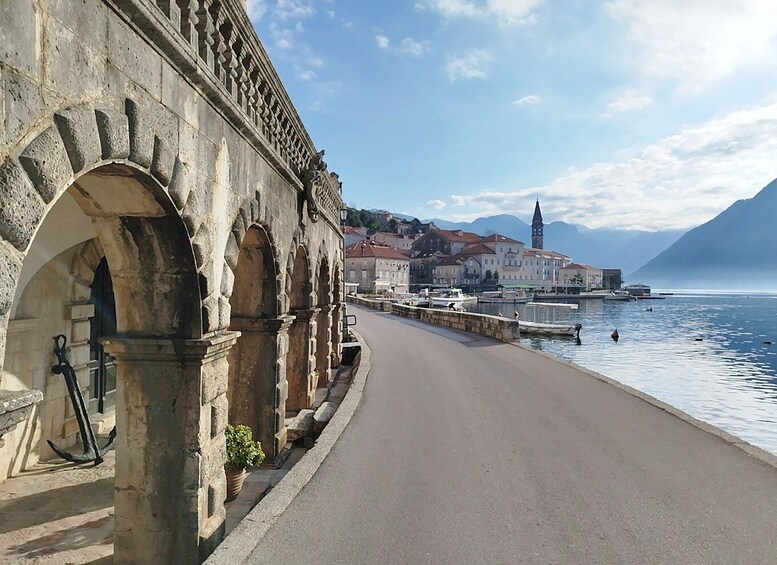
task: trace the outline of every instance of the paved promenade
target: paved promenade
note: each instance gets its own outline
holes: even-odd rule
[[[627,393],[575,369],[521,348],[349,306],[358,316],[358,329],[372,348],[372,368],[360,407],[317,473],[271,529],[247,562],[280,564],[581,563],[777,563],[777,471],[731,445]]]

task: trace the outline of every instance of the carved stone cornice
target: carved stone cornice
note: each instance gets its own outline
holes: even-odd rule
[[[304,190],[303,176],[318,153],[253,27],[241,0],[103,0],[150,42],[213,106],[229,122],[299,191]],[[341,185],[336,174],[327,171],[325,162],[320,182],[313,193],[315,206],[336,231],[339,226],[339,210],[342,206]]]

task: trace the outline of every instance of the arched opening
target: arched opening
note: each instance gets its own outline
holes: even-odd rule
[[[343,289],[341,279],[341,269],[337,268],[334,270],[332,299],[333,305],[332,314],[331,318],[332,322],[332,350],[334,354],[334,365],[339,366],[341,358],[341,346],[343,337],[343,333],[342,329],[343,325],[342,318],[343,320],[344,305],[342,301],[343,297]]]
[[[51,337],[65,333],[70,343],[68,355],[87,399],[94,398],[97,412],[105,410],[115,398],[117,434],[116,444],[114,562],[195,562],[221,540],[224,519],[223,428],[218,417],[218,406],[226,406],[225,387],[204,385],[218,382],[221,374],[226,385],[226,356],[231,336],[202,339],[202,316],[196,262],[184,223],[163,188],[149,174],[124,164],[110,163],[91,170],[72,183],[49,209],[27,251],[18,281],[11,316],[26,332],[31,348],[25,352],[8,346],[3,364],[3,388],[9,386],[8,379],[23,380],[30,370],[45,367],[43,388],[33,382],[29,388],[62,389],[62,377],[49,372],[53,361]],[[96,257],[97,270],[85,268],[76,274],[80,243],[95,237],[105,258]],[[69,399],[60,393],[51,420],[68,436]],[[33,325],[27,298],[43,290],[46,307]],[[1,461],[11,449],[14,461],[30,444],[8,441],[0,454]],[[93,360],[99,364],[102,355],[103,366],[91,380],[88,375]],[[44,318],[47,312],[58,310],[67,316]],[[45,275],[46,287],[36,283]]]
[[[229,379],[228,390],[230,423],[248,425],[253,430],[255,438],[260,441],[270,463],[277,458],[276,439],[280,427],[276,414],[276,389],[279,383],[278,364],[278,332],[279,328],[277,306],[277,275],[273,253],[268,235],[260,226],[252,226],[245,233],[234,274],[234,283],[230,300],[231,312],[230,329],[242,333],[229,355]]]
[[[329,264],[327,258],[323,257],[319,266],[318,279],[317,306],[318,312],[316,316],[316,352],[315,357],[316,361],[317,387],[324,387],[328,385],[330,374],[332,347],[332,318],[331,289]]]
[[[115,408],[116,396],[117,369],[115,359],[106,352],[102,342],[103,338],[116,335],[117,329],[115,300],[111,276],[106,257],[102,257],[95,270],[90,290],[90,297],[89,302],[94,308],[94,314],[90,321],[89,404],[90,413],[97,414],[105,414]]]
[[[311,352],[311,320],[314,314],[311,308],[311,285],[309,263],[304,246],[299,246],[295,255],[289,292],[290,304],[290,314],[295,317],[289,330],[289,350],[287,358],[286,378],[288,385],[288,394],[286,402],[286,409],[287,415],[294,415],[303,409],[309,408],[313,405],[315,393],[315,384],[312,379]]]

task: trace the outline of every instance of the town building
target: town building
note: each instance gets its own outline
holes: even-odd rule
[[[379,293],[388,292],[405,293],[409,291],[410,275],[410,258],[387,245],[373,241],[363,241],[346,248],[345,268],[346,272],[346,283],[358,283],[358,293]]]
[[[442,260],[449,256],[439,252],[429,253],[413,251],[410,257],[410,287],[411,291],[415,292],[421,289],[434,285],[434,267]]]
[[[456,255],[462,251],[466,246],[480,242],[481,236],[471,232],[465,232],[461,230],[442,230],[435,227],[427,233],[416,239],[412,247],[413,254],[424,253],[430,254],[438,252],[449,256]]]
[[[585,264],[575,263],[571,263],[560,269],[560,286],[572,287],[576,286],[588,291],[595,288],[602,288],[602,270],[598,268]]]
[[[345,226],[343,231],[344,237],[344,246],[349,247],[355,243],[368,239],[367,231],[368,231],[366,227],[359,227]]]
[[[318,387],[326,386],[340,350],[342,303],[342,186],[311,139],[239,1],[171,2],[85,0],[55,3],[19,0],[6,3],[0,24],[4,127],[0,166],[0,481],[54,456],[47,439],[65,451],[75,451],[82,417],[91,417],[95,428],[110,431],[116,423],[114,563],[201,563],[221,541],[225,532],[225,429],[228,423],[249,425],[272,466],[281,464],[289,452],[286,417],[313,405]],[[53,352],[54,336],[76,377],[66,382],[84,397],[84,413],[76,412],[63,374],[52,372],[52,366],[68,366]],[[78,501],[69,501],[68,512],[78,512]]]
[[[621,269],[602,269],[602,287],[609,290],[620,290],[622,285],[622,273]]]
[[[548,291],[560,284],[560,270],[571,263],[570,258],[557,252],[531,247],[533,248],[524,248],[518,272],[519,284],[529,286],[535,289]]]
[[[369,237],[370,240],[385,244],[401,252],[409,254],[411,251],[416,236],[397,233],[379,231]]]

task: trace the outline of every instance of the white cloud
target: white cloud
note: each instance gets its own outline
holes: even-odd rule
[[[777,175],[773,157],[777,154],[777,102],[720,117],[661,140],[644,148],[639,155],[621,162],[598,163],[580,170],[573,170],[546,185],[505,192],[490,190],[471,195],[456,195],[449,198],[452,205],[468,207],[468,211],[450,219],[471,219],[484,214],[506,213],[529,214],[535,197],[539,194],[546,217],[597,227],[643,228],[648,230],[686,228],[707,221],[738,199],[751,197]]]
[[[265,0],[247,0],[247,13],[251,21],[259,21],[264,14],[267,10],[267,6]]]
[[[390,41],[388,37],[384,35],[380,34],[375,36],[375,40],[378,47],[382,49],[388,49],[389,47]]]
[[[493,58],[488,51],[477,49],[473,49],[463,56],[457,57],[452,56],[448,58],[445,67],[445,71],[450,81],[453,82],[460,78],[466,79],[481,78],[487,77],[487,70],[488,64]]]
[[[410,37],[405,37],[400,43],[398,50],[401,53],[417,58],[422,57],[425,52],[425,44],[417,41]]]
[[[415,8],[420,11],[428,9],[438,12],[444,17],[448,19],[464,18],[471,19],[495,20],[501,27],[511,27],[536,22],[536,15],[533,10],[540,5],[543,0],[427,0],[426,4],[416,3]]]
[[[641,53],[636,59],[630,58],[638,72],[654,78],[677,80],[685,90],[701,90],[734,72],[738,68],[768,54],[770,44],[777,34],[777,3],[773,0],[677,0],[611,0],[606,6],[608,13],[625,27],[624,34],[641,48]]]
[[[611,117],[618,114],[629,112],[638,111],[650,106],[653,102],[652,98],[646,95],[642,95],[631,90],[620,95],[607,106],[602,114],[602,117]]]
[[[437,210],[440,210],[446,207],[447,205],[444,201],[437,199],[433,199],[435,200],[431,200],[427,201],[426,206]]]
[[[314,71],[310,70],[307,70],[300,72],[298,76],[300,80],[307,81],[311,80],[316,77],[316,73]]]
[[[308,18],[313,16],[315,13],[315,8],[310,0],[277,0],[277,4],[274,10],[275,15],[281,19]]]
[[[528,95],[513,101],[511,104],[516,106],[523,107],[531,105],[536,105],[540,104],[541,100],[540,96],[534,95]]]

